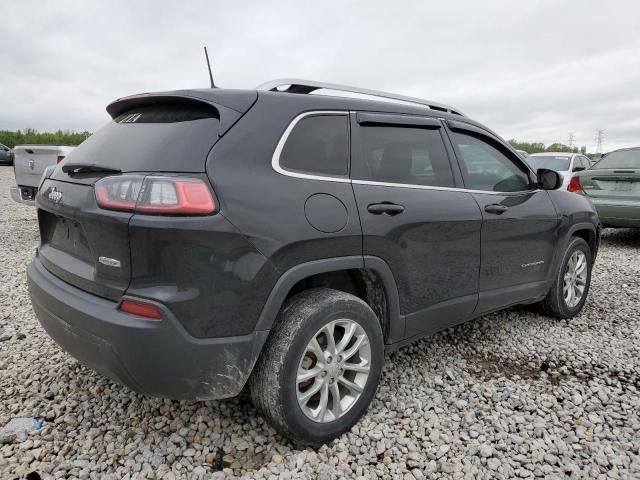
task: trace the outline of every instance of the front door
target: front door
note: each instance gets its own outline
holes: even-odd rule
[[[472,194],[460,190],[462,180],[450,147],[446,146],[442,123],[435,118],[359,113],[352,117],[352,163],[351,176],[363,232],[363,254],[383,259],[392,271],[397,283],[401,313],[406,319],[405,337],[429,333],[466,320],[473,312],[477,303],[482,215]]]
[[[458,157],[466,188],[471,190],[481,210],[483,219],[481,249],[482,260],[479,282],[480,296],[476,313],[479,314],[538,297],[547,291],[553,254],[557,242],[558,216],[547,192],[537,188],[528,168],[498,140],[474,127],[467,128],[462,122],[450,123],[451,129],[449,133]]]

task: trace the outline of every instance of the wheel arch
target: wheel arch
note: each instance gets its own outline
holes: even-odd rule
[[[571,226],[568,232],[566,244],[569,242],[571,237],[579,237],[586,241],[590,248],[592,256],[592,262],[594,262],[597,255],[599,244],[599,239],[600,233],[599,228],[590,223],[579,223]]]
[[[369,301],[361,295],[357,295],[368,303],[380,318],[386,343],[396,342],[402,340],[404,335],[404,321],[400,314],[398,292],[395,280],[391,271],[386,262],[378,257],[368,256],[349,256],[323,259],[308,262],[295,266],[283,273],[272,290],[263,308],[255,328],[257,330],[270,330],[273,326],[280,308],[290,295],[304,281],[313,278],[319,278],[323,275],[349,275],[360,271],[368,299],[375,297],[375,292],[378,286],[384,290],[384,313],[379,303]],[[367,278],[366,272],[370,272],[375,276]],[[336,288],[351,293],[356,293],[340,288]]]
[[[561,262],[567,247],[573,237],[583,238],[590,247],[592,254],[592,260],[593,262],[598,251],[600,230],[593,222],[579,222],[561,227],[561,233],[552,258],[552,265],[549,271],[548,281],[551,282],[555,274],[560,267]]]

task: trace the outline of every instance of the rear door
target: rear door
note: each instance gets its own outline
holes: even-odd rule
[[[547,192],[536,188],[531,173],[521,159],[488,132],[463,122],[449,121],[449,134],[456,151],[466,188],[471,191],[482,212],[482,262],[479,281],[480,296],[476,313],[483,313],[537,297],[545,292],[554,250],[557,243],[558,216]]]
[[[467,319],[475,309],[478,293],[478,275],[480,264],[480,232],[482,216],[471,194],[457,189],[463,185],[460,173],[451,161],[452,153],[444,140],[441,122],[435,118],[366,113],[352,114],[352,163],[351,176],[363,231],[363,254],[382,258],[393,272],[398,288],[401,314],[406,316],[405,337],[432,332]]]

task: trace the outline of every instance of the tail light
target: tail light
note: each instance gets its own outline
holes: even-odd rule
[[[102,178],[95,185],[95,192],[98,205],[105,209],[150,214],[185,215],[205,215],[215,213],[216,206],[211,192],[203,180],[196,178],[126,175]]]
[[[582,191],[582,186],[580,181],[580,177],[576,176],[573,176],[570,181],[569,185],[568,186],[568,191],[571,192],[578,192]]]
[[[149,303],[127,299],[124,299],[118,307],[120,311],[134,315],[152,319],[161,319],[162,317],[161,313],[158,307],[150,303]]]
[[[63,159],[64,161],[65,156],[63,155],[58,155],[57,158],[57,163],[60,163]]]

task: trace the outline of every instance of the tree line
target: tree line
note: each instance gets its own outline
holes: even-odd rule
[[[89,137],[92,133],[87,131],[79,132],[67,130],[58,130],[54,132],[40,132],[35,129],[27,128],[28,129],[14,131],[4,130],[0,130],[0,142],[8,147],[13,148],[17,145],[28,144],[36,144],[59,145],[77,146]],[[523,150],[530,154],[545,152],[569,152],[586,154],[586,146],[577,147],[573,147],[560,143],[554,143],[547,146],[543,143],[539,142],[522,142],[510,138],[509,143],[516,149]]]
[[[86,131],[82,132],[78,132],[66,130],[60,130],[53,132],[41,132],[30,128],[14,131],[4,130],[0,130],[0,143],[1,143],[13,149],[16,145],[31,144],[61,145],[70,146],[77,146],[90,136],[91,132]]]
[[[514,139],[510,139],[509,142],[515,149],[523,150],[530,154],[546,152],[556,152],[579,153],[586,155],[587,146],[573,147],[560,143],[554,143],[546,147],[544,143],[538,142],[528,143],[530,142],[520,142]]]

